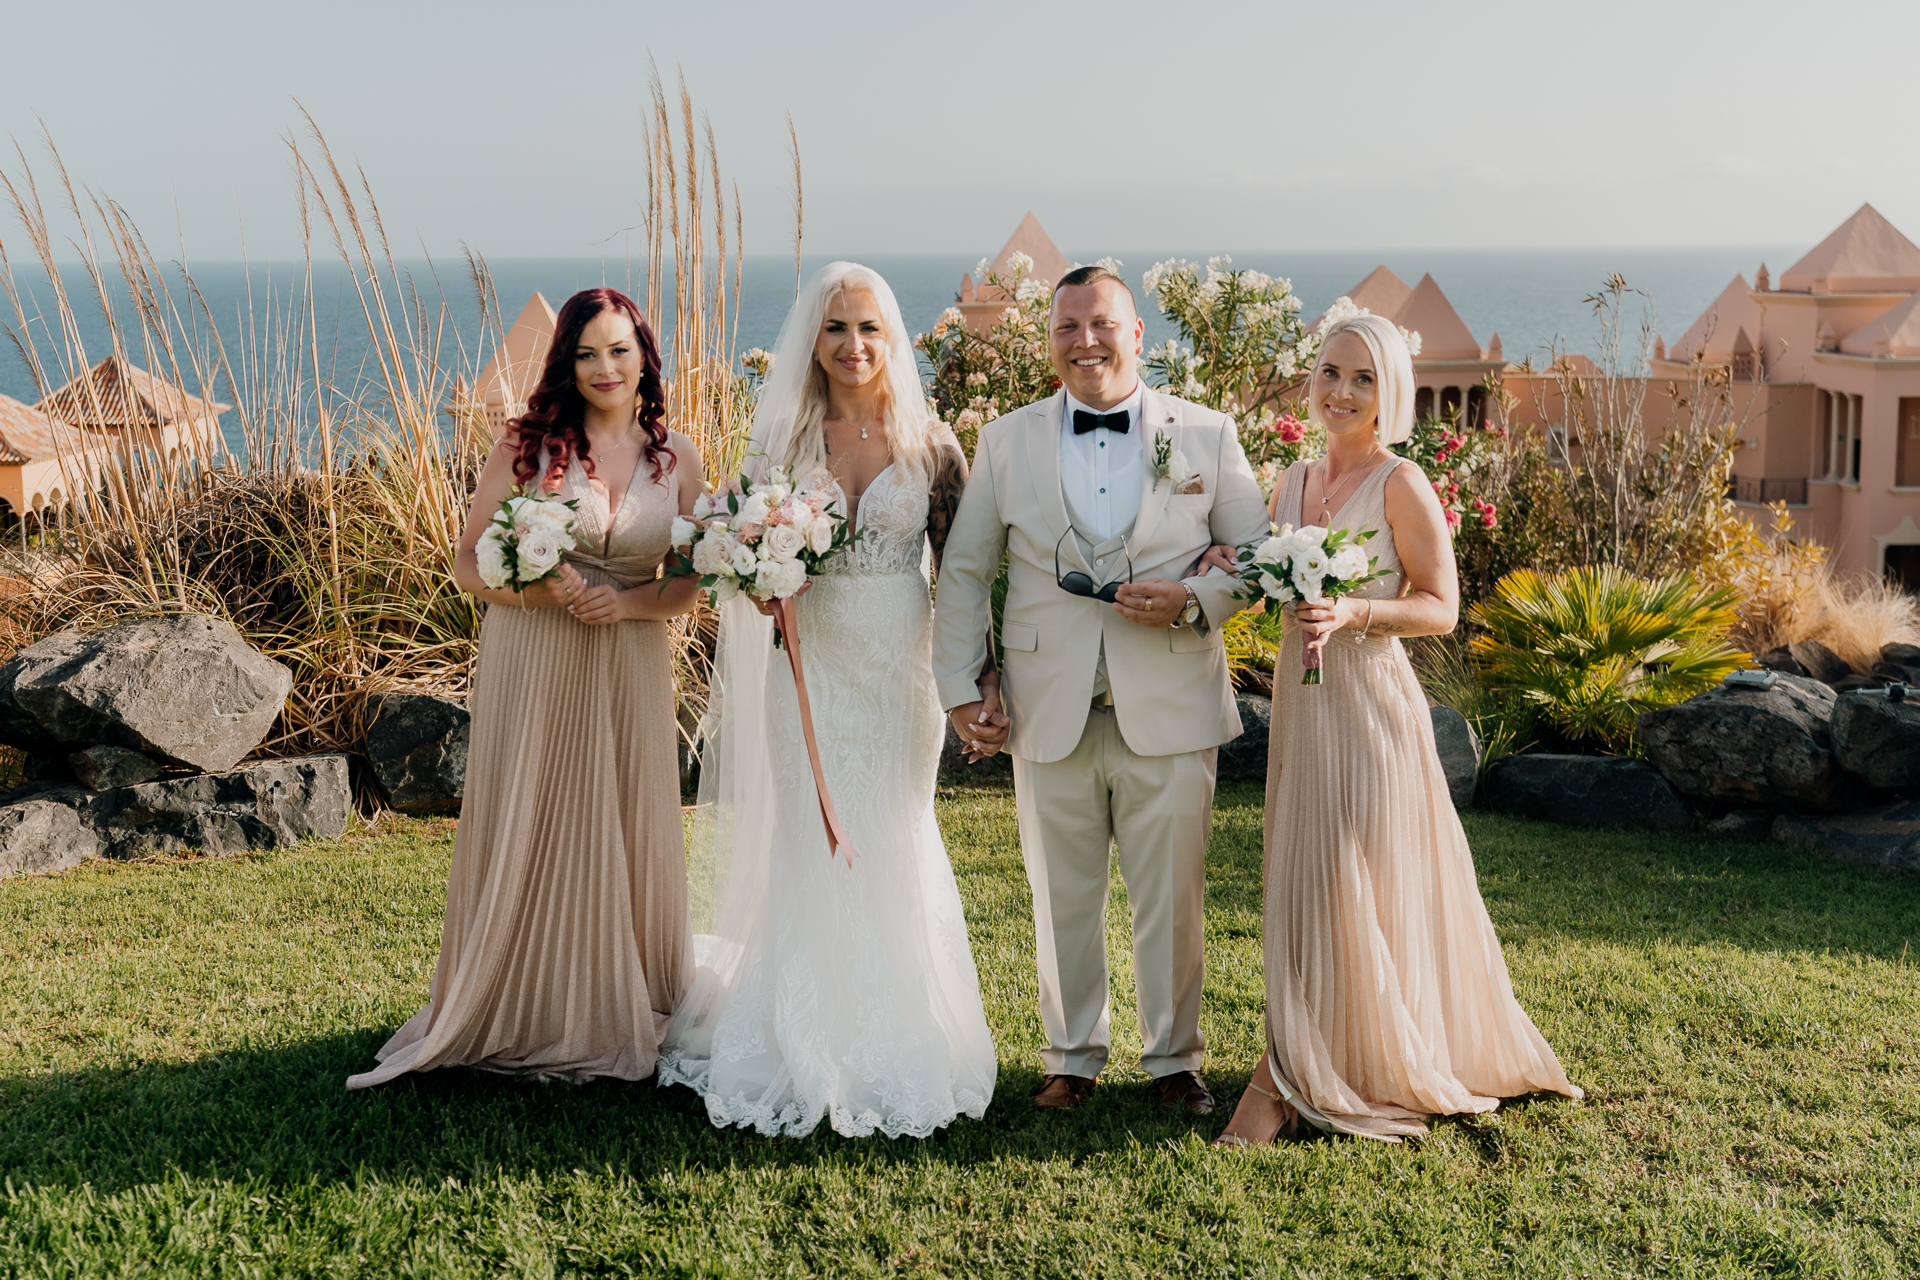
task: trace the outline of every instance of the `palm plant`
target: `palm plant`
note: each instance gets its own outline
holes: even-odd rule
[[[1469,653],[1482,683],[1489,691],[1534,707],[1542,719],[1575,744],[1594,744],[1611,753],[1631,752],[1638,715],[1708,690],[1747,662],[1747,656],[1727,641],[1728,630],[1736,621],[1734,590],[1700,585],[1685,572],[1651,582],[1609,565],[1578,567],[1547,575],[1523,568],[1502,579],[1491,598],[1471,608],[1469,618],[1478,630]]]

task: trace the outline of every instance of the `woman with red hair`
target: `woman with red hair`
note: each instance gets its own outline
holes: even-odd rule
[[[693,442],[668,427],[655,337],[634,301],[612,289],[578,292],[562,307],[537,389],[494,447],[480,476],[453,570],[459,585],[488,604],[471,704],[472,739],[439,960],[427,1004],[378,1051],[379,1067],[349,1080],[349,1088],[378,1084],[407,1072],[457,1065],[575,1080],[606,1076],[637,1081],[654,1073],[659,1035],[688,981],[690,948],[668,619],[693,607],[694,579],[656,581],[675,516],[690,513],[705,474]],[[478,572],[475,544],[503,499],[522,486],[576,500],[575,550],[566,553],[559,575],[519,591],[486,588]]]

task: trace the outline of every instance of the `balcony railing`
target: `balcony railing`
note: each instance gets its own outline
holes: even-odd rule
[[[1808,481],[1804,478],[1792,479],[1765,479],[1746,477],[1736,477],[1730,483],[1728,496],[1737,502],[1758,505],[1781,502],[1791,505],[1806,505]]]

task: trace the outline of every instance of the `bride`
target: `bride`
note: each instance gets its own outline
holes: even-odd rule
[[[786,655],[773,649],[771,624],[744,594],[723,605],[691,855],[711,862],[711,889],[703,910],[696,884],[696,978],[665,1032],[658,1080],[696,1089],[716,1125],[752,1126],[764,1134],[808,1135],[824,1117],[842,1135],[928,1136],[960,1115],[982,1116],[998,1073],[954,876],[934,817],[933,794],[944,723],[931,676],[928,559],[937,566],[965,479],[966,465],[954,437],[928,415],[895,295],[875,271],[839,261],[816,273],[783,327],[754,421],[749,470],[778,463],[836,485],[860,537],[796,598],[798,644],[828,791],[858,856],[849,864],[830,855]],[[996,721],[978,735],[988,745],[1004,732]]]

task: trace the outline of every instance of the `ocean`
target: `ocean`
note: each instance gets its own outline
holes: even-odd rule
[[[1777,276],[1805,247],[1746,247],[1517,250],[1270,251],[1233,254],[1234,265],[1290,279],[1307,315],[1315,314],[1383,263],[1411,285],[1430,272],[1483,347],[1497,330],[1507,359],[1517,361],[1557,340],[1574,350],[1592,350],[1600,334],[1586,299],[1614,271],[1650,295],[1659,332],[1673,341],[1738,273],[1749,279],[1763,260]],[[298,282],[300,268],[287,264],[199,263],[193,278],[230,354],[238,358],[251,309],[256,328],[264,321],[269,296]],[[638,272],[616,256],[608,259],[507,259],[488,263],[508,323],[535,290],[556,307],[575,290],[607,283],[639,294]],[[922,332],[954,301],[962,274],[974,267],[979,254],[874,255],[865,261],[890,281],[910,329]],[[480,334],[479,306],[463,262],[402,262],[443,327],[443,351],[475,351]],[[794,296],[793,259],[769,256],[746,259],[738,316],[738,349],[772,345]],[[365,366],[365,325],[343,266],[317,263],[321,362],[341,372]],[[0,341],[0,393],[31,403],[40,398],[27,368],[10,341]],[[81,335],[90,359],[110,350],[98,302],[82,302]],[[1172,258],[1207,259],[1207,251],[1119,253],[1125,277],[1135,282],[1150,264]],[[31,315],[51,312],[47,279],[16,275]],[[1147,345],[1174,336],[1165,321],[1148,306]],[[76,268],[62,268],[70,297],[90,299],[84,275]],[[33,337],[44,353],[51,349],[37,320]],[[1102,253],[1081,247],[1069,259],[1088,260]],[[9,331],[20,327],[8,308],[0,316]],[[197,341],[207,342],[203,318]]]

